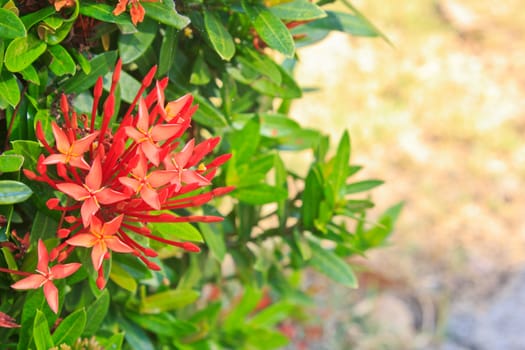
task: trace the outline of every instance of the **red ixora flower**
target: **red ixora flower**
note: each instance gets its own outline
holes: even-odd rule
[[[36,271],[37,273],[28,276],[11,285],[12,288],[22,290],[43,288],[45,297],[52,311],[56,313],[58,312],[58,290],[53,283],[53,280],[60,279],[67,277],[74,273],[81,267],[80,263],[59,264],[49,267],[49,257],[47,249],[41,239],[38,242],[38,262]]]
[[[56,236],[63,241],[52,250],[51,256],[60,262],[67,258],[77,247],[91,248],[92,263],[98,273],[97,286],[103,289],[105,282],[103,264],[105,259],[110,259],[112,252],[129,253],[136,256],[152,269],[160,268],[149,259],[158,254],[145,243],[152,239],[191,252],[199,252],[199,247],[190,242],[181,242],[171,237],[157,236],[152,226],[156,223],[173,223],[175,233],[177,222],[216,222],[224,219],[217,216],[187,215],[188,209],[202,206],[216,197],[230,192],[234,187],[225,187],[206,190],[210,185],[220,166],[230,158],[229,154],[220,155],[211,160],[207,159],[221,140],[217,137],[196,142],[201,136],[198,130],[193,132],[195,138],[189,139],[184,137],[184,133],[191,125],[191,119],[198,106],[193,106],[193,97],[188,94],[174,101],[165,103],[164,91],[169,83],[167,78],[157,81],[149,92],[145,91],[152,84],[156,66],[146,75],[133,102],[121,117],[115,116],[115,92],[118,85],[122,62],[118,60],[106,100],[101,104],[103,86],[102,77],[98,79],[93,92],[93,106],[91,117],[79,119],[64,95],[61,99],[62,125],[52,123],[54,144],[47,141],[41,124],[37,122],[36,135],[49,155],[39,157],[35,172],[24,170],[25,175],[33,180],[45,182],[54,189],[66,195],[48,200],[48,208],[62,212],[62,219]],[[30,279],[24,286],[52,281],[39,274]],[[98,105],[103,105],[102,112],[98,112]],[[118,123],[109,123],[117,117]]]
[[[145,11],[139,0],[119,0],[119,1],[112,14],[117,15],[117,16],[126,11],[126,10],[130,4],[130,13],[132,22],[136,25],[144,20]],[[144,1],[157,1],[155,0],[141,0]]]

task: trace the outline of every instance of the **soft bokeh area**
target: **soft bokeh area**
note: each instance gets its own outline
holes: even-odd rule
[[[319,298],[319,320],[311,322],[304,337],[310,337],[310,349],[523,349],[525,318],[514,311],[524,307],[525,269],[525,190],[525,5],[523,0],[506,0],[501,2],[468,0],[413,0],[395,1],[369,0],[352,2],[387,35],[393,46],[380,39],[353,38],[343,34],[333,34],[319,44],[302,49],[296,75],[302,86],[320,89],[307,94],[293,106],[292,116],[312,126],[323,127],[337,140],[346,127],[352,135],[353,162],[365,166],[362,176],[385,179],[386,184],[373,191],[378,213],[400,200],[405,200],[405,207],[389,247],[375,251],[359,262],[361,290],[349,291],[323,280],[312,282],[312,290]]]

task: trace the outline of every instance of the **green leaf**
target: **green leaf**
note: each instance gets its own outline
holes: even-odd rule
[[[348,195],[349,194],[364,192],[372,189],[383,184],[385,182],[381,180],[371,179],[370,180],[366,180],[353,183],[346,185],[345,193]]]
[[[117,51],[109,51],[97,56],[90,61],[92,69],[89,74],[82,72],[80,72],[73,77],[66,81],[62,88],[68,93],[80,93],[92,87],[100,76],[104,76],[108,72],[114,68],[117,57]]]
[[[12,72],[20,72],[26,68],[45,52],[47,46],[46,43],[31,35],[28,36],[17,38],[11,41],[6,50],[4,59],[5,67]]]
[[[170,69],[174,61],[174,58],[177,46],[177,32],[176,28],[172,27],[168,27],[165,31],[160,49],[159,57],[159,61],[157,73],[157,77],[162,77],[166,75]]]
[[[71,56],[65,48],[60,45],[49,46],[48,51],[52,57],[49,67],[57,76],[61,76],[67,74],[74,74],[76,70],[76,65]]]
[[[59,325],[53,333],[52,338],[53,342],[58,346],[62,344],[67,344],[65,345],[73,344],[81,335],[86,325],[86,312],[84,308],[82,308],[72,313],[62,320]]]
[[[310,229],[314,227],[314,222],[317,218],[319,214],[319,207],[320,203],[323,198],[323,189],[322,185],[323,181],[321,173],[317,167],[312,167],[309,171],[305,180],[305,186],[302,197],[301,215],[304,229]]]
[[[155,350],[155,346],[154,346],[146,332],[137,325],[128,321],[128,320],[121,317],[117,317],[117,323],[122,330],[124,330],[124,336],[126,340],[129,345],[125,348],[130,348],[136,350]]]
[[[177,13],[174,7],[174,2],[170,1],[166,2],[172,4],[168,5],[165,2],[160,1],[156,2],[141,2],[141,5],[145,8],[146,16],[154,19],[161,23],[168,25],[177,29],[182,29],[189,25],[190,19]]]
[[[27,34],[24,24],[21,20],[16,14],[9,10],[0,7],[0,39],[12,39],[20,37],[25,37]]]
[[[18,84],[15,75],[3,69],[0,75],[0,100],[4,101],[8,104],[14,107],[20,102],[20,92]]]
[[[43,8],[35,12],[32,12],[28,14],[21,17],[21,21],[22,21],[24,25],[28,30],[37,23],[41,22],[42,21],[46,18],[56,13],[55,8],[51,6],[50,6]]]
[[[185,321],[179,320],[169,313],[161,313],[157,315],[142,315],[130,312],[126,312],[126,316],[143,329],[150,331],[156,334],[171,337],[175,334],[179,337],[183,334],[189,334],[197,332],[200,329],[192,323]]]
[[[119,37],[118,44],[119,52],[123,63],[126,64],[130,63],[134,61],[145,53],[151,45],[157,33],[158,24],[151,20],[146,20],[137,26],[138,30],[136,33],[124,34]]]
[[[291,312],[295,306],[287,300],[273,304],[259,312],[249,320],[249,325],[255,327],[266,328],[273,327],[280,322],[291,316]]]
[[[104,3],[95,2],[87,1],[82,1],[80,8],[80,14],[90,17],[94,18],[102,22],[106,22],[120,24],[132,24],[128,13],[123,13],[117,16],[113,14],[114,6]]]
[[[95,333],[100,327],[106,316],[108,312],[110,302],[110,298],[109,293],[107,289],[104,289],[101,294],[92,304],[88,306],[87,310],[86,319],[86,325],[83,331],[83,336],[89,336]]]
[[[11,180],[0,180],[0,205],[14,204],[24,201],[30,197],[32,193],[31,189],[23,183],[17,181]]]
[[[220,57],[228,62],[232,58],[235,53],[235,44],[232,37],[223,25],[222,23],[213,12],[209,11],[204,11],[204,22],[206,31],[212,45],[212,46]]]
[[[319,144],[321,137],[319,130],[311,129],[297,129],[281,137],[276,138],[279,144],[277,149],[281,150],[294,151],[303,150],[307,149],[314,148]]]
[[[226,246],[222,232],[216,226],[211,224],[199,223],[198,225],[206,243],[208,246],[212,254],[219,263],[223,262],[226,252]],[[213,228],[217,228],[214,230]]]
[[[349,163],[351,150],[349,133],[345,131],[341,139],[335,156],[330,164],[332,166],[327,177],[327,181],[330,185],[335,196],[335,201],[345,195],[345,184],[349,171]]]
[[[22,164],[24,164],[24,157],[18,154],[0,154],[0,173],[9,173],[13,172],[18,171],[22,168]]]
[[[46,318],[43,312],[39,310],[36,311],[36,316],[34,320],[33,329],[33,336],[35,344],[37,350],[48,350],[54,346],[54,344],[49,330],[49,326]]]
[[[312,266],[317,270],[333,280],[351,288],[357,288],[358,284],[357,279],[350,267],[350,265],[338,256],[331,250],[326,249],[320,246],[317,242],[310,240],[309,243],[312,250],[312,256],[309,261]]]
[[[326,17],[326,13],[318,6],[311,2],[307,0],[294,0],[292,1],[287,1],[271,7],[269,8],[271,12],[279,18],[284,20],[295,21],[300,21],[311,20]]]
[[[291,33],[281,20],[265,7],[261,5],[253,4],[246,0],[242,0],[242,7],[250,19],[256,31],[268,46],[282,53],[287,57],[293,57],[295,50],[295,45]]]
[[[301,34],[306,33],[311,30],[316,30],[331,31],[335,30],[358,36],[375,37],[380,35],[376,28],[369,23],[369,22],[358,16],[342,12],[326,11],[327,17],[322,18],[295,28],[292,31],[293,34]]]
[[[138,285],[134,277],[127,271],[118,263],[114,262],[111,267],[111,270],[109,278],[115,283],[124,289],[130,291],[131,293],[135,293],[137,289]]]
[[[113,335],[108,339],[106,338],[102,339],[98,339],[99,344],[101,345],[103,349],[120,350],[121,350],[125,335],[123,334],[125,333],[118,333]],[[144,348],[137,348],[135,349],[140,349],[142,350]]]
[[[30,65],[20,72],[24,80],[28,81],[36,85],[40,85],[40,79],[36,70],[33,65]]]
[[[202,54],[199,54],[196,59],[193,66],[192,72],[190,78],[190,83],[194,85],[205,85],[209,83],[212,77],[210,70],[205,62]]]
[[[125,71],[121,71],[120,75],[119,86],[120,96],[123,101],[130,103],[132,103],[138,92],[141,86],[141,85],[135,78]],[[112,79],[113,72],[108,72],[104,77],[104,84],[103,86],[105,90],[109,92],[112,82],[111,77]]]
[[[246,318],[255,308],[261,299],[263,295],[262,290],[247,286],[244,291],[242,298],[240,301],[224,319],[224,329],[232,329],[238,327],[244,323]]]
[[[286,115],[280,114],[260,114],[261,128],[261,135],[272,138],[278,138],[287,136],[301,129],[300,124]]]
[[[237,130],[230,134],[229,139],[234,159],[236,164],[248,163],[253,155],[255,155],[260,139],[260,124],[259,119],[257,116],[250,119],[241,130]]]
[[[34,216],[32,228],[31,229],[30,240],[32,244],[36,245],[39,239],[45,240],[47,239],[56,237],[56,232],[58,228],[58,221],[42,212],[43,211],[38,210]]]
[[[158,235],[167,239],[170,239],[199,242],[203,242],[203,239],[200,233],[194,226],[189,223],[185,222],[175,223],[163,223],[165,222],[153,223],[153,222],[148,224],[148,226],[152,231],[153,235]]]
[[[72,50],[68,53],[72,54],[80,66],[82,70],[85,74],[89,74],[91,71],[91,65],[88,59],[81,53],[76,50]]]
[[[41,153],[41,148],[39,143],[33,141],[21,140],[11,141],[12,148],[15,153],[24,156],[24,167],[30,170],[34,170],[38,159]]]
[[[167,291],[158,293],[148,296],[141,300],[139,307],[139,312],[146,314],[156,314],[181,308],[196,301],[199,297],[199,292],[192,290],[169,290]]]
[[[286,199],[287,195],[287,191],[282,188],[273,186],[266,184],[262,183],[260,184],[256,184],[249,187],[241,187],[232,192],[232,196],[242,202],[251,204],[258,205],[276,202]]]

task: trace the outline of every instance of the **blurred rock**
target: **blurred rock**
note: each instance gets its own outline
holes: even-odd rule
[[[501,290],[496,294],[494,298],[485,305],[478,305],[479,310],[474,310],[470,313],[459,313],[452,316],[448,324],[448,332],[450,339],[457,343],[470,349],[483,350],[501,349],[510,350],[523,350],[525,346],[525,314],[523,311],[525,308],[525,269],[515,275],[509,282],[502,286]]]

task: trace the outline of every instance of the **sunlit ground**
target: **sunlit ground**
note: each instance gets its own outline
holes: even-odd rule
[[[295,75],[303,86],[321,88],[316,92],[308,93],[294,105],[292,115],[306,124],[323,128],[337,140],[344,128],[351,130],[354,162],[365,166],[363,177],[383,178],[387,183],[372,193],[377,205],[374,216],[401,199],[406,205],[389,247],[371,253],[365,263],[366,273],[361,277],[365,290],[357,293],[326,289],[351,309],[344,317],[359,323],[334,333],[333,349],[344,349],[350,344],[357,349],[397,349],[428,348],[445,340],[447,317],[457,305],[480,305],[494,295],[509,276],[525,267],[525,60],[525,5],[522,0],[508,0],[497,3],[487,0],[455,0],[467,8],[467,12],[448,13],[451,1],[414,0],[392,1],[352,1],[393,41],[393,48],[380,39],[353,38],[337,33],[319,44],[300,50],[301,63]],[[437,2],[445,6],[440,14]]]

